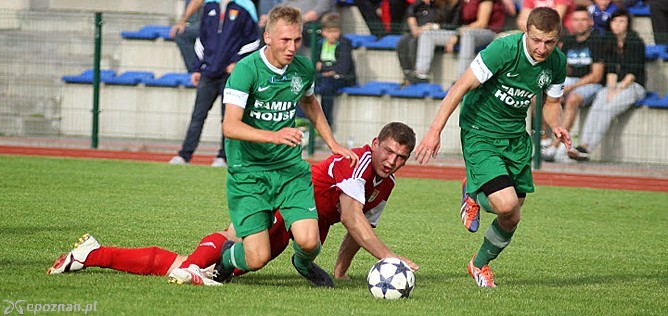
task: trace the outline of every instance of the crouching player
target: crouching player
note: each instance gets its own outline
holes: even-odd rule
[[[320,238],[323,245],[331,225],[341,222],[348,231],[342,241],[334,270],[335,279],[344,279],[354,256],[361,247],[377,258],[397,257],[407,262],[414,271],[420,267],[410,260],[395,254],[377,237],[372,228],[376,226],[395,185],[394,173],[404,166],[415,146],[415,132],[408,126],[396,121],[384,126],[372,143],[352,150],[360,157],[358,166],[351,168],[350,160],[338,155],[332,155],[325,160],[312,166],[312,178],[319,221]],[[146,248],[121,248],[101,246],[93,236],[84,235],[69,253],[61,255],[48,270],[48,275],[76,271],[89,267],[99,267],[145,275],[168,275],[170,283],[189,283],[199,285],[220,285],[218,281],[213,280],[213,266],[219,262],[224,243],[237,240],[232,225],[225,231],[209,235],[203,238],[192,254],[185,256],[155,246]],[[287,246],[291,237],[285,226],[280,213],[276,210],[274,223],[270,229],[271,259],[277,257]],[[243,274],[243,271],[235,271],[235,275]]]

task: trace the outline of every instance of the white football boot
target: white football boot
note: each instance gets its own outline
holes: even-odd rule
[[[221,285],[221,283],[217,282],[206,276],[204,272],[196,265],[192,264],[186,268],[179,268],[173,269],[170,273],[168,277],[168,283],[177,284],[186,284],[201,285],[214,286]]]
[[[88,234],[84,234],[74,245],[73,249],[68,254],[62,254],[59,258],[55,260],[52,266],[48,269],[47,274],[57,274],[76,271],[83,269],[85,261],[89,254],[94,250],[100,248],[99,242],[92,236]]]

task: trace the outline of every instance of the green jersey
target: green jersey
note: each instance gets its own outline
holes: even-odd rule
[[[243,122],[257,129],[276,131],[286,127],[295,127],[295,117],[297,104],[302,96],[313,95],[315,71],[310,60],[302,56],[295,56],[292,62],[282,69],[277,68],[270,64],[265,55],[265,47],[239,61],[227,81],[224,93],[224,103],[244,108]],[[252,142],[226,138],[226,152],[229,172],[243,171],[250,172],[261,170],[274,170],[293,165],[302,160],[300,146],[292,147],[285,145]]]
[[[557,47],[544,62],[537,62],[531,57],[526,47],[526,36],[521,33],[503,37],[495,40],[479,53],[471,64],[471,68],[481,85],[465,95],[460,111],[460,128],[494,138],[512,138],[526,133],[526,116],[533,97],[544,92],[549,96],[557,98],[562,97],[566,71],[566,57]]]

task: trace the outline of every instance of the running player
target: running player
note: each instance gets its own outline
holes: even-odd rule
[[[440,144],[440,135],[448,119],[458,104],[462,103],[460,115],[461,139],[467,177],[463,182],[461,217],[467,229],[472,232],[478,231],[480,206],[497,215],[485,234],[482,246],[469,262],[468,271],[479,287],[496,287],[489,264],[510,242],[520,219],[520,209],[527,194],[534,191],[531,167],[532,144],[525,123],[528,108],[534,96],[545,93],[544,118],[557,139],[570,148],[570,135],[560,124],[561,110],[560,99],[563,93],[566,70],[566,57],[560,50],[555,48],[559,40],[561,25],[558,13],[551,8],[536,8],[528,16],[526,32],[497,39],[479,54],[446,95],[434,120],[417,148],[416,159],[421,163],[426,163],[437,154]]]

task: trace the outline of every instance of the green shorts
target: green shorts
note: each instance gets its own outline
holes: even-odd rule
[[[467,185],[467,193],[472,194],[477,191],[487,182],[499,176],[508,175],[514,183],[514,187],[517,193],[529,193],[534,192],[534,187],[531,168],[532,142],[528,134],[512,138],[500,138],[496,139],[461,129],[461,136],[462,149],[466,167]]]
[[[227,194],[230,216],[238,237],[245,237],[266,230],[271,227],[274,218],[273,214],[278,208],[285,221],[286,230],[296,221],[304,219],[317,219],[318,215],[316,210],[310,165],[303,160],[298,163],[285,169],[256,172],[243,172],[227,173]]]

